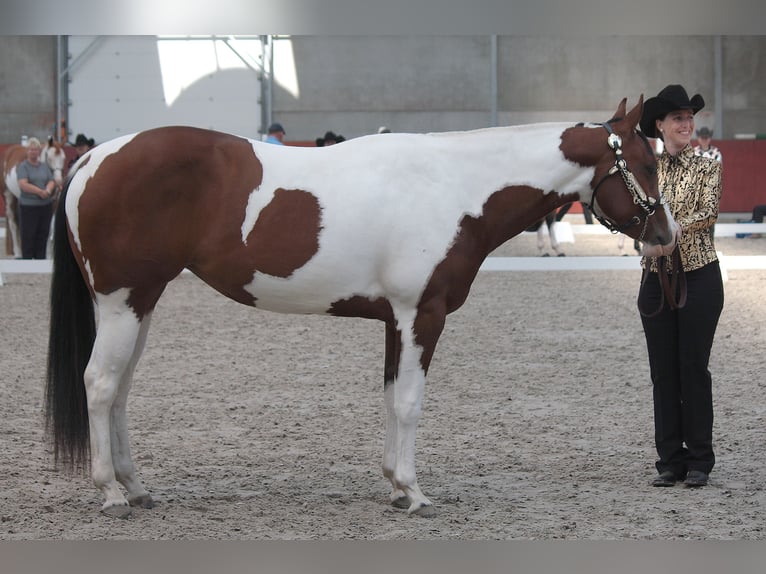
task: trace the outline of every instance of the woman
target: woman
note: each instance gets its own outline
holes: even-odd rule
[[[712,444],[713,409],[711,376],[708,368],[710,352],[724,299],[722,278],[710,229],[717,221],[721,191],[721,165],[717,160],[696,156],[690,144],[694,129],[694,115],[705,106],[703,98],[697,93],[690,99],[681,85],[668,85],[656,97],[646,100],[640,126],[646,136],[663,139],[664,149],[658,160],[659,186],[679,227],[678,244],[687,283],[687,301],[683,308],[674,310],[665,305],[656,316],[642,316],[653,386],[655,441],[659,459],[655,464],[659,475],[651,482],[655,486],[671,486],[680,480],[692,488],[706,485],[715,460]],[[663,296],[659,281],[657,259],[644,257],[641,265],[650,272],[639,291],[638,302],[641,311],[657,309]]]
[[[27,158],[17,166],[17,178],[21,192],[19,200],[19,218],[20,236],[23,259],[45,259],[47,244],[53,212],[53,206],[55,183],[52,171],[46,163],[40,160],[42,148],[40,141],[34,137],[29,139],[27,149]]]

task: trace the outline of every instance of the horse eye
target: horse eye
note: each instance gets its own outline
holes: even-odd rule
[[[645,167],[645,169],[648,175],[653,177],[657,175],[657,168],[656,164],[650,164]]]

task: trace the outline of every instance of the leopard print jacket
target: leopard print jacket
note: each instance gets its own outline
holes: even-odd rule
[[[674,157],[665,151],[657,159],[659,189],[668,202],[670,212],[683,231],[679,246],[684,271],[692,271],[717,260],[711,229],[717,220],[722,189],[721,182],[721,163],[713,159],[697,156],[691,146],[687,146]],[[657,272],[657,258],[642,257],[641,265],[645,269],[648,264],[651,271]]]

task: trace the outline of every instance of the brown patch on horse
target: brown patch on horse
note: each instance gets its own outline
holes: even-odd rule
[[[548,192],[528,186],[505,187],[492,194],[484,205],[483,214],[478,217],[466,215],[459,224],[454,242],[446,256],[434,270],[418,305],[418,314],[415,324],[415,342],[424,349],[420,365],[427,372],[447,315],[461,307],[467,298],[472,283],[484,259],[495,249],[506,241],[522,232],[531,224],[562,205],[580,199],[576,193],[561,196],[553,191]],[[546,201],[540,202],[542,196]]]
[[[242,287],[252,280],[253,267],[241,237],[241,227],[249,196],[262,182],[262,167],[248,140],[226,134],[184,127],[150,130],[139,134],[116,153],[106,157],[87,183],[79,204],[79,236],[83,251],[81,257],[90,263],[94,280],[93,289],[100,293],[110,293],[121,288],[131,289],[129,303],[140,319],[154,307],[166,284],[187,267],[224,294],[238,301],[252,305],[255,300]]]
[[[566,159],[579,165],[588,167],[595,166],[604,155],[610,151],[607,144],[607,132],[602,128],[576,126],[563,130],[559,147]],[[586,136],[588,139],[587,145],[583,145],[583,140]]]
[[[390,303],[387,299],[380,297],[373,299],[361,296],[354,296],[347,299],[339,300],[332,303],[328,309],[327,313],[334,316],[345,317],[356,317],[381,320],[387,323],[394,323],[393,311]]]
[[[271,202],[261,210],[254,226],[247,239],[247,251],[253,253],[252,262],[256,271],[276,277],[287,278],[313,258],[319,247],[319,235],[321,231],[321,207],[317,198],[309,192],[298,189],[277,189]]]

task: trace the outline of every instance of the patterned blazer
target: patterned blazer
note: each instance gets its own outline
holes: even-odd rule
[[[717,260],[711,229],[717,220],[722,189],[721,182],[721,163],[716,160],[695,155],[692,146],[687,146],[674,157],[665,151],[658,157],[658,172],[659,188],[668,203],[671,214],[682,229],[682,235],[679,246],[684,271],[692,271]],[[641,263],[644,268],[649,263],[651,271],[657,271],[657,259],[643,257]]]

